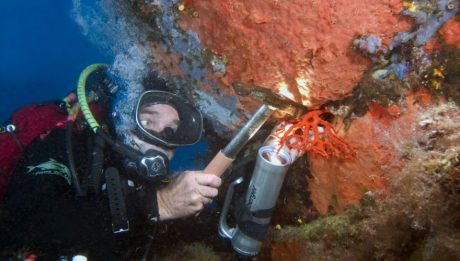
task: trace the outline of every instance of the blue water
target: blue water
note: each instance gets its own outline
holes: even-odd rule
[[[103,53],[83,36],[71,15],[72,0],[43,0],[39,1],[27,0],[25,1],[0,1],[0,85],[1,89],[0,100],[0,123],[8,119],[14,111],[22,106],[30,103],[62,98],[69,92],[75,88],[79,73],[86,65],[97,62],[111,63],[112,59],[109,55]]]
[[[102,51],[90,43],[80,31],[71,14],[72,6],[72,0],[44,0],[38,1],[28,0],[26,1],[0,1],[0,123],[6,121],[14,111],[27,104],[60,99],[76,88],[76,84],[80,71],[88,65],[97,62],[110,63],[114,60],[109,54]],[[208,148],[206,142],[202,141],[196,145],[188,148],[179,149],[171,162],[171,168],[175,171],[191,169],[200,169],[204,167],[203,163],[197,163],[195,157],[205,152]]]

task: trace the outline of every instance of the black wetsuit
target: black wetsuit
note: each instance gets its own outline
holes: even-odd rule
[[[151,185],[134,181],[135,186],[127,186],[126,178],[122,183],[126,187],[124,191],[130,227],[130,231],[116,236],[112,231],[112,221],[108,198],[104,190],[96,196],[77,197],[73,188],[66,150],[64,129],[55,129],[42,140],[38,138],[25,149],[13,175],[6,198],[1,204],[0,217],[0,259],[15,257],[20,252],[30,252],[38,256],[40,260],[57,260],[59,256],[72,256],[78,254],[83,254],[91,260],[112,260],[125,259],[129,251],[144,244],[146,238],[154,228],[147,220],[147,215],[157,210],[151,200],[157,200],[154,196],[155,190]],[[84,179],[89,170],[88,140],[93,137],[87,132],[74,134],[73,143],[77,169],[77,173]],[[117,160],[109,162],[105,161],[105,167],[119,165],[117,169],[123,174],[120,164],[116,164]]]

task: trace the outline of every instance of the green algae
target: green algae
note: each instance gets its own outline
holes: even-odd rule
[[[358,231],[355,226],[356,222],[362,218],[360,208],[353,208],[340,215],[332,215],[317,219],[309,223],[298,226],[288,226],[278,231],[275,235],[275,240],[279,241],[281,240],[294,239],[306,241],[313,241],[313,242],[332,238],[338,241],[346,240],[356,235]]]

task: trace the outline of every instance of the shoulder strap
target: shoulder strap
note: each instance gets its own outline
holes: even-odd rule
[[[129,231],[129,221],[127,217],[127,213],[126,209],[125,200],[121,187],[120,177],[117,169],[113,167],[110,167],[105,170],[105,174],[107,189],[109,200],[110,210],[112,218],[112,230],[114,234],[123,233]]]

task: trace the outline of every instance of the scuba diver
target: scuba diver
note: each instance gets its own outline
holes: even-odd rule
[[[156,79],[150,83],[150,88],[139,95],[134,108],[129,108],[132,126],[117,129],[117,120],[124,116],[113,105],[116,96],[123,105],[125,96],[119,94],[121,80],[104,65],[94,65],[86,68],[81,74],[78,87],[78,103],[69,101],[56,108],[68,108],[62,113],[66,118],[65,124],[58,122],[57,127],[38,136],[22,149],[21,156],[14,169],[0,211],[0,257],[4,260],[23,260],[29,258],[41,260],[71,260],[71,256],[84,255],[90,260],[106,260],[145,259],[149,254],[145,243],[154,236],[155,226],[165,221],[197,215],[217,196],[221,181],[219,177],[199,171],[188,171],[174,175],[168,168],[169,160],[173,157],[175,148],[195,144],[201,137],[203,125],[201,113],[184,99],[168,91],[165,83]]]

